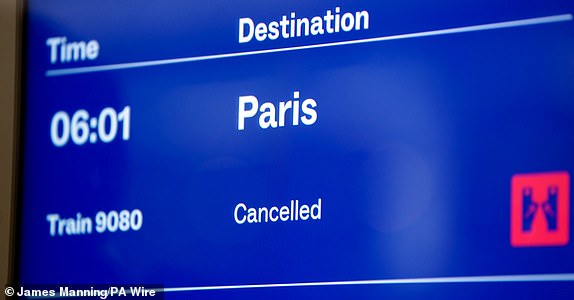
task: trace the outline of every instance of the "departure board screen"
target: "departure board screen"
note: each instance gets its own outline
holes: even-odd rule
[[[574,298],[574,246],[572,242],[572,180],[574,165],[574,1],[457,0],[311,1],[194,1],[28,0],[25,7],[22,100],[22,136],[17,278],[19,285],[49,284],[56,293],[40,296],[55,297],[78,296],[104,299],[94,285],[159,285],[154,291],[166,299],[568,299]],[[23,287],[15,290],[23,297],[38,296]],[[79,284],[92,289],[74,289]]]

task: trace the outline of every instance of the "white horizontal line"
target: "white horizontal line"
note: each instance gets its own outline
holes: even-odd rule
[[[146,67],[152,66],[209,60],[274,53],[292,51],[348,45],[403,39],[442,35],[487,30],[507,28],[558,22],[573,21],[573,14],[562,14],[558,15],[494,23],[453,28],[388,36],[328,43],[299,46],[261,50],[201,56],[171,59],[167,59],[137,62],[84,67],[57,69],[46,70],[46,76],[50,77],[76,74],[97,72]]]
[[[501,283],[510,282],[514,283],[521,282],[574,282],[574,273],[560,273],[558,274],[534,274],[512,275],[469,276],[449,277],[414,278],[402,279],[361,280],[349,281],[300,282],[296,283],[261,284],[241,285],[206,286],[186,287],[173,287],[161,289],[153,289],[157,292],[186,292],[199,291],[220,290],[243,289],[278,288],[299,287],[343,286],[364,285],[385,285],[408,284],[438,284],[461,283]],[[66,296],[37,296],[27,297],[32,299],[63,298],[67,298]],[[131,294],[130,290],[125,292]]]
[[[369,285],[385,285],[408,284],[430,284],[453,283],[474,283],[515,282],[574,282],[574,273],[565,273],[561,274],[537,274],[515,275],[470,276],[454,277],[413,278],[405,279],[358,280],[354,281],[336,281],[314,282],[285,283],[267,284],[234,285],[212,286],[180,287],[170,287],[162,289],[165,292],[184,292],[195,291],[218,290],[243,289],[278,288],[291,287],[309,287],[332,286]]]

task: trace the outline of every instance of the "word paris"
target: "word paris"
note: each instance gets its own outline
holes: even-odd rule
[[[245,130],[246,119],[252,118],[259,114],[258,123],[260,128],[265,129],[270,128],[285,127],[289,115],[292,126],[297,126],[300,122],[306,125],[311,125],[315,123],[318,117],[316,109],[317,103],[314,99],[308,98],[301,102],[299,99],[301,94],[298,90],[293,93],[293,100],[282,101],[277,104],[270,102],[265,102],[260,105],[257,97],[251,95],[239,97],[238,124],[238,130]]]
[[[340,7],[336,7],[334,14],[331,10],[327,10],[323,16],[316,16],[309,18],[297,18],[295,12],[291,12],[289,17],[283,15],[281,20],[273,21],[268,23],[262,22],[256,24],[252,19],[247,17],[239,19],[239,34],[238,39],[239,43],[246,43],[251,41],[254,36],[256,40],[261,42],[267,39],[274,40],[281,38],[286,39],[312,35],[312,36],[337,33],[341,31],[345,32],[369,29],[369,13],[364,10],[353,13],[349,12],[341,13]]]

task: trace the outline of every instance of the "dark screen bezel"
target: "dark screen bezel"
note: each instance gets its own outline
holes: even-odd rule
[[[24,145],[26,106],[26,86],[27,63],[26,59],[28,51],[27,46],[28,26],[27,19],[28,0],[16,0],[16,16],[15,75],[15,85],[14,126],[12,180],[11,214],[10,247],[8,273],[8,285],[18,285],[20,282],[20,266],[21,257],[20,253],[22,237],[21,233],[22,223],[22,200],[24,184],[23,177],[24,155]]]

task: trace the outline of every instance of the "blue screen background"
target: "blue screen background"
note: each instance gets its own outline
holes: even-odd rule
[[[23,179],[19,275],[23,283],[158,283],[171,287],[461,276],[574,273],[573,247],[513,248],[510,243],[510,181],[513,174],[562,170],[574,175],[574,21],[567,22],[240,57],[55,77],[44,75],[49,69],[153,60],[258,50],[383,36],[570,13],[574,12],[572,1],[252,1],[248,3],[171,1],[27,1]],[[168,293],[165,298],[229,299],[358,298],[369,299],[472,298],[542,298],[570,299],[574,292],[572,282],[533,283],[472,283],[313,287]],[[269,22],[295,11],[299,17],[320,15],[339,5],[343,11],[369,10],[370,29],[337,34],[241,44],[237,43],[238,18],[249,17],[258,22]],[[128,104],[131,108],[131,138],[126,141],[55,147],[50,138],[50,125],[55,112],[84,109],[94,116],[107,106],[120,110]],[[246,130],[237,131],[238,96],[255,95],[260,103],[290,100],[295,90],[317,102],[317,123],[261,130],[255,118],[246,120]],[[138,208],[144,213],[143,228],[137,231],[71,236],[50,236],[46,214],[94,216],[96,212]],[[322,198],[322,220],[237,225],[232,216],[236,204],[242,201],[251,207],[285,205],[292,199],[313,203]],[[46,38],[65,35],[70,40],[98,40],[101,54],[95,61],[57,65],[50,64]]]

